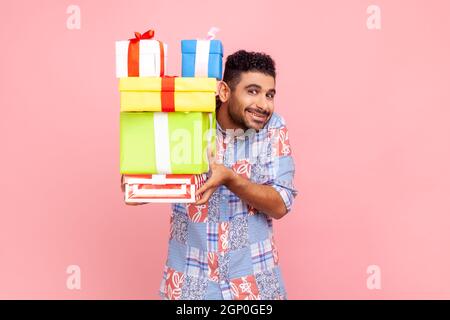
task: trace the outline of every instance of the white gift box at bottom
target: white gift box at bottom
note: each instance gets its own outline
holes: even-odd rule
[[[207,178],[207,174],[200,174],[196,175],[192,174],[154,174],[152,175],[124,175],[125,197],[125,203],[193,203],[200,198],[195,196],[196,191],[204,184]]]

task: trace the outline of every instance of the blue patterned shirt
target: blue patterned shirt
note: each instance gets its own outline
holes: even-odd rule
[[[170,238],[168,248],[168,254],[160,289],[160,294],[163,299],[193,299],[197,300],[210,299],[261,299],[265,300],[286,299],[286,293],[279,265],[278,252],[273,235],[272,219],[266,214],[251,207],[222,184],[211,196],[207,204],[198,206],[194,204],[173,204],[170,227]],[[294,187],[293,182],[295,169],[285,122],[278,114],[274,113],[261,131],[224,131],[217,122],[216,151],[216,160],[245,178],[255,183],[272,186],[280,195],[289,212],[297,192]]]

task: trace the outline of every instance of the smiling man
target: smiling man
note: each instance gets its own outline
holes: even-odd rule
[[[217,153],[209,155],[210,166],[209,179],[197,192],[202,197],[194,204],[173,204],[172,209],[169,250],[160,292],[163,299],[287,299],[280,269],[277,250],[272,231],[272,220],[281,218],[289,212],[297,192],[293,185],[294,165],[284,120],[274,112],[276,70],[274,61],[266,54],[241,50],[227,57],[223,81],[219,83],[217,109]]]

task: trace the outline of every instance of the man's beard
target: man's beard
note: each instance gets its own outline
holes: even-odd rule
[[[228,114],[229,116],[236,125],[240,127],[245,131],[245,130],[249,129],[249,128],[245,122],[244,117],[235,112],[234,110],[240,110],[240,108],[234,108],[234,102],[231,98],[228,104]]]

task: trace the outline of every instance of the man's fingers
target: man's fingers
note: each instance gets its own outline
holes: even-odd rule
[[[196,192],[195,195],[197,196],[204,192],[208,187],[207,187],[206,183],[200,187]]]
[[[195,195],[197,196],[204,192],[208,189],[212,187],[212,183],[211,180],[208,180],[197,190]]]
[[[203,193],[202,198],[198,200],[195,204],[197,205],[201,205],[206,204],[210,197],[214,191],[214,189],[209,189]]]

